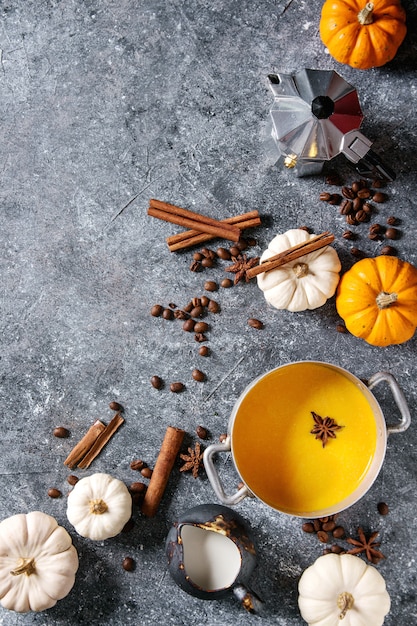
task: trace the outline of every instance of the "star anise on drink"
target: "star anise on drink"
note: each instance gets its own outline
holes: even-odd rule
[[[322,418],[322,417],[313,411],[311,411],[312,416],[315,423],[313,428],[310,432],[315,435],[315,439],[321,439],[323,449],[327,443],[329,438],[336,438],[336,432],[344,427],[339,425],[338,425],[334,419],[329,417]]]
[[[233,263],[234,264],[226,268],[226,272],[230,272],[235,274],[234,281],[234,285],[238,284],[241,280],[245,280],[245,282],[249,282],[250,280],[247,275],[247,271],[252,268],[259,264],[259,257],[250,257],[248,258],[246,254],[236,256],[232,256]]]
[[[346,541],[355,547],[348,551],[348,554],[356,555],[361,553],[365,553],[367,560],[372,563],[375,564],[386,557],[376,548],[380,546],[380,542],[375,541],[379,533],[378,531],[372,532],[367,538],[361,526],[358,529],[359,540],[348,538]]]
[[[194,449],[188,447],[188,454],[180,454],[180,458],[186,463],[180,468],[180,472],[191,471],[194,478],[198,478],[199,471],[202,465],[203,457],[203,451],[199,442],[198,441],[195,445]]]

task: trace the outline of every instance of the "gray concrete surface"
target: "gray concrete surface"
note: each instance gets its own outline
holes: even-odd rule
[[[402,258],[416,264],[416,147],[417,143],[415,1],[404,0],[410,31],[395,60],[387,66],[363,72],[339,64],[326,53],[318,32],[321,2],[284,1],[126,0],[13,0],[1,3],[0,47],[1,299],[1,392],[0,517],[38,509],[55,516],[70,532],[81,558],[76,584],[69,596],[45,613],[20,615],[0,609],[1,625],[194,625],[269,624],[295,626],[303,623],[297,607],[297,583],[302,571],[322,553],[322,544],[301,532],[301,520],[272,511],[259,502],[245,501],[236,507],[253,527],[260,561],[251,584],[265,602],[264,616],[249,616],[232,597],[211,603],[188,596],[175,585],[167,571],[163,544],[170,525],[186,508],[217,500],[204,473],[197,480],[175,468],[157,516],[151,521],[135,510],[133,531],[98,544],[79,537],[66,520],[67,470],[62,463],[70,449],[95,419],[110,420],[109,401],[118,400],[125,408],[125,425],[84,475],[103,470],[130,484],[137,476],[128,465],[138,456],[153,466],[167,425],[173,424],[187,430],[186,446],[196,442],[195,427],[201,423],[209,429],[211,442],[226,430],[228,417],[238,395],[254,377],[277,365],[306,358],[337,363],[362,378],[382,369],[392,372],[405,392],[413,418],[408,434],[390,437],[384,466],[369,493],[339,517],[352,535],[358,526],[380,531],[384,561],[377,567],[385,578],[393,605],[386,626],[412,622],[416,617],[416,392],[416,339],[383,350],[336,331],[338,319],[333,299],[317,311],[294,314],[269,308],[255,282],[217,291],[222,310],[218,317],[210,317],[210,358],[198,357],[196,342],[177,324],[149,316],[154,303],[183,305],[203,292],[204,279],[222,280],[225,263],[202,273],[189,272],[192,253],[170,254],[164,238],[181,229],[146,216],[149,198],[154,197],[220,218],[258,208],[264,225],[252,233],[259,243],[249,254],[259,254],[275,234],[300,225],[334,232],[344,270],[352,264],[351,243],[340,237],[346,225],[336,209],[318,200],[319,192],[328,189],[322,177],[299,178],[270,164],[263,153],[262,136],[272,98],[265,79],[270,72],[292,73],[304,67],[337,70],[358,88],[365,115],[363,131],[399,176],[388,188],[389,202],[380,208],[380,221],[393,214],[401,218],[401,239],[395,244]],[[369,241],[364,225],[355,244],[369,255],[377,254],[382,243]],[[238,481],[230,459],[220,462],[226,484],[232,490]],[[358,176],[340,157],[334,165],[348,185]],[[390,396],[382,390],[379,394],[389,422],[398,419]],[[70,428],[71,439],[57,440],[51,433],[58,424]],[[124,572],[120,562],[128,553],[138,562],[135,572]],[[158,392],[149,385],[152,374],[162,376],[167,386]],[[175,379],[187,384],[183,394],[172,394],[167,387]],[[193,367],[203,369],[207,378],[203,384],[190,379]],[[375,507],[381,499],[389,504],[390,514],[381,518]],[[53,501],[46,493],[50,486],[63,490],[64,497]],[[248,316],[264,321],[261,332],[247,326]]]

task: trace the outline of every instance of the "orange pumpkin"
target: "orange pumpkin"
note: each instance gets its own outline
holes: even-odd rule
[[[374,258],[366,258],[354,264],[342,277],[339,283],[336,298],[336,307],[339,314],[344,321],[347,329],[354,335],[363,339],[370,344],[377,346],[385,346],[402,343],[410,339],[413,335],[417,326],[417,268],[411,264],[391,256],[381,256]]]
[[[320,24],[320,35],[330,54],[338,61],[358,69],[366,69],[382,66],[393,59],[406,34],[406,15],[399,0],[374,0],[365,4],[364,0],[326,0],[322,8]]]

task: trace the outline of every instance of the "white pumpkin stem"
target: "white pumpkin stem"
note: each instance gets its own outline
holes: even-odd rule
[[[301,278],[305,276],[309,273],[309,267],[307,263],[302,262],[294,265],[292,268],[296,277],[297,278]]]
[[[108,507],[104,500],[100,499],[90,500],[90,513],[93,514],[100,515],[104,513],[108,510]]]
[[[373,23],[373,17],[374,5],[372,2],[368,2],[365,6],[358,14],[358,20],[361,25],[368,25]]]
[[[337,606],[341,611],[339,615],[339,619],[342,620],[344,619],[346,615],[348,610],[352,609],[354,602],[354,598],[350,592],[343,591],[345,592],[340,593],[337,599]]]
[[[389,307],[394,303],[396,302],[398,298],[398,294],[394,293],[380,292],[376,298],[376,303],[379,309],[384,309]]]
[[[23,574],[29,576],[36,571],[35,562],[34,558],[27,558],[21,557],[18,562],[18,566],[10,572],[11,575],[16,576]]]

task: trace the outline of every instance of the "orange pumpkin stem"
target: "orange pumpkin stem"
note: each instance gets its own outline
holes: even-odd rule
[[[389,307],[394,303],[396,302],[398,298],[398,294],[394,293],[380,292],[376,298],[376,303],[379,309],[385,309]]]
[[[368,25],[373,23],[373,17],[374,5],[372,2],[368,2],[365,6],[358,14],[358,20],[361,25]]]

